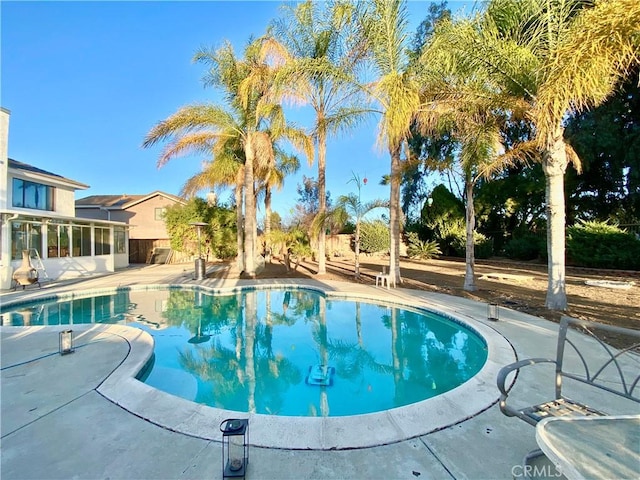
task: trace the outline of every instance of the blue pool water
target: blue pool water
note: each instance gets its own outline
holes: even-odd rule
[[[444,393],[467,381],[481,369],[487,358],[486,344],[481,337],[468,328],[439,314],[356,301],[329,299],[313,291],[302,289],[249,290],[228,295],[213,295],[197,289],[167,288],[163,289],[121,291],[108,295],[21,305],[1,312],[3,325],[47,325],[99,323],[115,323],[131,325],[148,331],[155,339],[154,361],[142,379],[151,386],[192,401],[230,410],[288,416],[343,416],[381,411],[417,402]]]

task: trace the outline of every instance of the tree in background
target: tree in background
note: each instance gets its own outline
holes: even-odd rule
[[[352,182],[356,184],[357,192],[339,196],[335,209],[329,211],[323,216],[316,216],[312,227],[312,231],[323,228],[328,219],[332,219],[338,223],[345,224],[348,220],[355,224],[354,242],[355,260],[355,278],[360,278],[359,262],[360,244],[360,234],[361,224],[365,216],[374,209],[381,208],[388,208],[390,204],[386,201],[378,199],[363,203],[361,197],[362,182],[359,176],[354,173],[348,183]]]
[[[638,55],[638,30],[640,23],[640,4],[634,0],[593,1],[589,0],[568,0],[561,2],[542,0],[494,0],[489,2],[485,12],[468,27],[460,29],[451,47],[459,50],[478,71],[488,73],[495,85],[500,85],[504,92],[521,97],[529,106],[528,113],[535,127],[535,143],[521,146],[520,153],[528,152],[530,157],[537,151],[545,174],[546,189],[548,268],[549,276],[546,305],[550,309],[565,310],[567,306],[565,272],[565,219],[564,174],[570,161],[579,166],[579,159],[571,147],[565,143],[563,135],[563,119],[572,109],[581,110],[600,103],[608,97],[625,76]]]
[[[314,178],[303,176],[302,184],[298,184],[297,189],[298,199],[293,211],[293,216],[290,220],[290,226],[294,226],[299,227],[305,231],[309,232],[314,219],[319,213],[319,207],[320,203],[319,199],[320,191],[318,183]],[[331,208],[331,197],[330,192],[325,192],[325,205]]]
[[[410,130],[413,118],[419,107],[419,84],[409,72],[409,58],[407,50],[409,40],[406,4],[399,0],[369,0],[363,18],[365,29],[365,38],[371,57],[371,62],[376,77],[373,83],[363,86],[376,104],[381,116],[378,133],[378,144],[387,148],[391,158],[390,171],[390,217],[390,252],[389,275],[392,283],[402,282],[400,270],[400,237],[402,218],[400,206],[400,183],[402,179],[402,166],[401,153],[410,135]]]
[[[285,177],[298,171],[300,164],[298,157],[288,154],[279,148],[276,148],[273,160],[267,165],[260,168],[258,174],[258,194],[264,196],[265,213],[264,222],[264,231],[265,239],[269,238],[271,229],[272,209],[271,205],[272,195],[272,189],[275,188],[279,190],[283,187]],[[268,246],[264,249],[268,251]]]
[[[328,207],[326,203],[326,146],[328,138],[353,128],[364,115],[370,113],[363,101],[361,91],[357,86],[356,78],[365,54],[358,30],[356,3],[348,1],[336,0],[328,2],[316,2],[309,0],[298,4],[283,7],[284,15],[271,23],[271,30],[277,43],[270,45],[269,52],[277,55],[286,62],[278,71],[275,81],[282,98],[313,107],[315,118],[311,131],[318,154],[318,205],[317,214],[323,217]],[[318,240],[318,274],[326,274],[325,253],[326,234],[324,227],[317,230]]]
[[[567,201],[567,222],[570,226],[578,219],[586,220],[597,219],[609,219],[623,224],[640,223],[640,128],[640,79],[637,66],[634,73],[630,76],[619,91],[599,107],[592,110],[573,115],[568,119],[565,131],[565,138],[572,146],[582,161],[583,173],[577,176],[574,170],[568,170],[566,180],[568,196]]]
[[[513,158],[502,154],[504,150],[501,133],[509,115],[518,118],[526,107],[520,99],[502,90],[487,70],[477,68],[475,62],[469,62],[466,52],[451,47],[462,31],[475,28],[469,20],[452,21],[445,19],[438,23],[436,33],[422,51],[417,72],[421,89],[421,108],[416,114],[416,124],[424,135],[438,136],[441,131],[455,140],[459,147],[456,155],[464,186],[466,238],[466,266],[464,289],[468,291],[476,291],[475,274],[475,221],[474,189],[481,179],[488,180],[496,172],[513,163]]]
[[[223,259],[229,259],[236,255],[233,240],[236,234],[236,226],[234,212],[229,208],[214,206],[209,206],[205,200],[196,197],[189,200],[186,205],[177,204],[167,208],[164,219],[169,236],[172,249],[194,255],[201,250],[205,252],[207,256],[211,254],[216,258]],[[198,245],[198,238],[196,229],[190,224],[194,222],[203,222],[208,224],[201,231],[201,246]]]
[[[229,141],[234,141],[242,146],[244,157],[243,203],[244,207],[244,238],[243,249],[245,274],[251,277],[255,277],[255,260],[257,251],[256,190],[256,173],[270,172],[275,162],[275,143],[284,137],[308,156],[312,156],[312,147],[309,140],[301,130],[286,122],[281,106],[269,102],[269,93],[274,75],[273,68],[261,58],[261,42],[253,41],[246,46],[243,59],[237,58],[230,43],[226,43],[216,50],[202,49],[196,53],[194,60],[208,65],[209,69],[205,78],[205,83],[222,89],[227,103],[236,114],[236,117],[216,118],[219,122],[211,125],[219,136],[221,128]]]

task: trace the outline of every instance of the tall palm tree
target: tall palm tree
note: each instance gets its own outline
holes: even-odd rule
[[[265,43],[266,51],[273,55],[277,55],[284,64],[276,77],[279,95],[296,103],[310,105],[315,113],[312,135],[318,152],[318,192],[319,202],[318,215],[321,219],[326,213],[326,149],[327,139],[354,126],[369,110],[363,107],[361,92],[354,80],[366,52],[357,30],[356,14],[357,10],[353,2],[337,0],[325,3],[308,0],[296,5],[283,7],[284,14],[272,23],[271,30],[273,36]],[[318,240],[318,274],[326,274],[326,235],[324,227],[317,230]]]
[[[548,217],[549,282],[546,303],[547,308],[564,310],[567,306],[564,277],[565,224],[564,173],[567,163],[564,152],[568,147],[563,138],[563,118],[570,112],[580,112],[603,103],[628,76],[632,65],[638,65],[640,56],[640,3],[633,0],[599,0],[594,7],[582,10],[570,25],[560,44],[556,47],[552,60],[546,65],[545,80],[540,86],[532,116],[538,130],[536,139],[544,154],[543,164],[546,177],[546,193]]]
[[[400,267],[400,235],[401,213],[400,206],[401,156],[402,150],[410,133],[411,122],[420,105],[419,85],[408,71],[409,60],[407,53],[409,34],[407,29],[408,21],[406,6],[402,0],[370,0],[363,16],[365,36],[371,56],[372,63],[377,77],[373,83],[364,87],[378,105],[382,118],[379,124],[378,143],[387,147],[391,158],[390,181],[390,258],[389,273],[391,282],[401,282]]]
[[[461,28],[451,48],[459,49],[477,69],[487,71],[504,90],[521,96],[529,105],[529,115],[536,128],[535,144],[546,178],[546,190],[548,269],[548,282],[546,307],[564,311],[567,307],[565,271],[565,219],[564,174],[570,162],[580,169],[579,158],[563,138],[563,117],[573,109],[594,105],[606,98],[625,75],[628,68],[638,58],[638,3],[631,0],[491,0],[488,5],[486,12],[472,23]],[[574,58],[572,48],[576,48],[581,53]],[[530,151],[530,146],[519,146],[522,151]]]
[[[243,122],[241,114],[233,109],[226,109],[221,106],[200,104],[182,107],[174,114],[154,126],[147,134],[143,143],[143,147],[150,147],[165,140],[169,142],[162,151],[157,163],[159,169],[172,159],[188,153],[204,153],[209,155],[213,162],[199,175],[190,178],[182,189],[186,192],[193,193],[203,187],[210,180],[213,186],[216,182],[225,183],[233,178],[237,182],[243,170],[239,165],[244,159],[240,157],[242,150],[238,151],[242,141]],[[238,250],[237,261],[241,272],[244,268],[243,225],[242,218],[241,183],[236,183],[236,205]]]
[[[300,164],[298,157],[289,154],[276,146],[274,160],[267,165],[262,167],[258,172],[259,182],[258,192],[264,194],[265,215],[264,236],[267,242],[271,233],[272,190],[275,188],[279,190],[283,187],[285,177],[298,171]]]
[[[455,42],[459,29],[467,27],[470,22],[464,19],[457,22],[445,19],[439,25],[434,36],[422,53],[417,73],[421,86],[421,107],[416,116],[417,125],[427,134],[432,135],[445,131],[454,138],[459,146],[458,158],[463,174],[465,188],[466,232],[466,261],[464,289],[468,291],[476,291],[474,242],[475,226],[474,187],[481,178],[488,179],[495,171],[511,165],[514,161],[511,156],[501,155],[504,150],[501,139],[501,127],[505,124],[507,111],[511,110],[511,118],[521,115],[522,103],[519,98],[505,94],[493,81],[487,70],[480,70],[469,64],[463,52],[451,47],[451,41]]]
[[[222,88],[228,108],[215,105],[194,105],[181,108],[177,113],[158,123],[147,135],[143,145],[147,147],[166,140],[171,141],[157,163],[161,166],[176,155],[187,151],[206,152],[242,149],[244,163],[243,202],[237,202],[239,226],[244,225],[244,237],[243,248],[239,250],[239,258],[243,255],[243,262],[237,262],[249,277],[255,277],[256,235],[256,205],[255,172],[256,166],[272,164],[274,156],[274,138],[287,137],[297,146],[302,146],[309,156],[311,148],[300,131],[286,124],[281,108],[265,101],[266,90],[270,84],[271,69],[259,58],[260,44],[254,41],[245,48],[243,60],[237,58],[231,44],[227,42],[217,50],[202,49],[196,53],[194,60],[210,65],[204,84]],[[239,215],[244,205],[244,217]]]

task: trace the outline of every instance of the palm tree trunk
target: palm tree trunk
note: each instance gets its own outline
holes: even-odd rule
[[[244,224],[244,230],[245,234],[244,241],[245,269],[245,274],[251,278],[255,278],[255,248],[254,227],[256,216],[254,172],[255,149],[253,144],[255,136],[251,135],[246,139],[245,150],[245,168],[244,191],[244,205],[245,209]]]
[[[558,127],[547,143],[547,150],[543,152],[543,168],[546,180],[547,241],[548,263],[548,286],[545,307],[554,310],[567,310],[567,305],[565,271],[565,208],[564,185],[564,175],[567,165],[567,160],[562,128]]]
[[[271,188],[267,185],[265,192],[265,217],[264,240],[264,247],[265,263],[268,262],[270,263],[271,259],[269,243],[269,238],[271,230],[271,216],[272,212],[271,203],[272,197]]]
[[[326,131],[321,127],[318,133],[318,184],[319,206],[318,214],[323,219],[326,213]],[[320,228],[318,239],[318,269],[317,274],[321,275],[326,273],[326,236],[324,223]]]
[[[356,224],[355,233],[354,245],[355,253],[355,259],[354,274],[355,278],[360,278],[359,256],[360,246],[360,221],[358,220]]]
[[[401,177],[400,168],[400,159],[401,147],[398,145],[390,148],[391,160],[390,204],[390,250],[389,281],[395,284],[402,281],[400,270],[400,181]]]
[[[244,256],[244,233],[243,210],[243,184],[238,184],[235,189],[236,214],[237,230],[237,264],[238,272],[241,273],[245,271]]]
[[[257,313],[257,292],[249,292],[246,296],[245,323],[246,327],[245,334],[245,348],[246,370],[245,377],[247,380],[248,406],[248,413],[256,413],[255,397],[256,383],[255,356],[254,357],[255,344],[256,327]]]
[[[468,178],[466,182],[466,262],[464,286],[464,291],[474,291],[478,289],[475,282],[475,262],[474,241],[475,219],[475,214],[473,192],[474,184],[473,180]]]

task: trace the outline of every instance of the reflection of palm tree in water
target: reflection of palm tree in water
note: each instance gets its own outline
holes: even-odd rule
[[[213,347],[181,351],[179,360],[182,367],[200,378],[210,389],[199,389],[197,401],[226,408],[232,404],[238,409],[253,412],[257,411],[256,399],[260,399],[260,413],[278,413],[283,402],[283,393],[293,384],[301,383],[302,377],[301,371],[285,358],[276,358],[273,354],[271,343],[272,318],[268,312],[264,325],[257,321],[257,292],[247,292],[245,296],[244,309],[238,308],[234,327],[229,331],[233,334],[234,349],[225,347],[218,338]],[[239,293],[237,299],[240,306],[243,298]],[[241,405],[237,404],[240,398],[247,400]]]
[[[257,291],[246,292],[245,299],[245,339],[246,373],[248,392],[248,408],[250,413],[255,413],[255,389],[256,385],[255,370],[255,339],[257,319]]]
[[[326,311],[326,300],[323,296],[319,296],[319,308],[318,308],[320,323],[321,342],[319,343],[321,363],[324,367],[329,367],[329,360],[327,348],[327,334]],[[327,387],[320,387],[320,413],[323,418],[329,415],[329,405],[327,393]]]
[[[476,365],[468,364],[467,358],[476,358],[483,361],[480,352],[471,352],[472,346],[469,341],[469,336],[461,332],[459,328],[449,322],[435,321],[426,322],[421,314],[405,311],[397,321],[391,321],[393,330],[399,329],[397,333],[391,336],[398,338],[393,350],[399,359],[393,363],[401,368],[394,377],[396,381],[396,398],[408,402],[424,397],[416,386],[421,384],[423,393],[433,395],[446,391],[467,380],[477,370]]]

